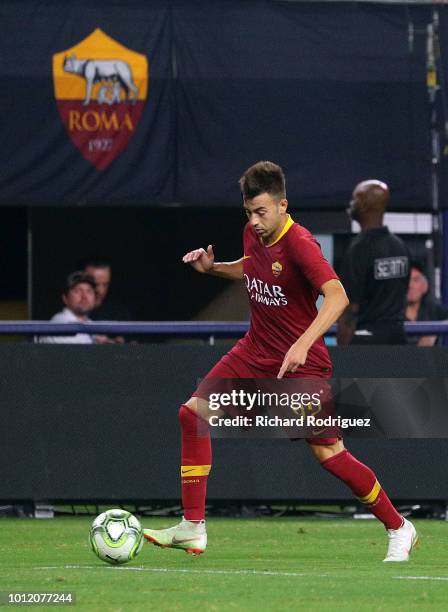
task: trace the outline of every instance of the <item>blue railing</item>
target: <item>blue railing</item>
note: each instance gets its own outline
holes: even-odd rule
[[[0,335],[71,335],[79,333],[98,334],[129,335],[135,334],[144,335],[196,337],[210,336],[223,337],[233,337],[243,335],[249,328],[249,321],[164,321],[118,322],[56,323],[45,321],[0,321]],[[425,322],[405,322],[405,329],[407,333],[415,335],[448,335],[448,321],[429,321]],[[328,330],[327,334],[333,334],[337,331],[335,325]]]

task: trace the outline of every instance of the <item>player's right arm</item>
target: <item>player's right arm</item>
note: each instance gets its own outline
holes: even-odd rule
[[[188,263],[198,272],[233,280],[239,280],[243,279],[243,258],[232,262],[215,262],[215,260],[212,245],[209,245],[206,252],[203,248],[196,249],[187,253],[182,259],[184,263]]]

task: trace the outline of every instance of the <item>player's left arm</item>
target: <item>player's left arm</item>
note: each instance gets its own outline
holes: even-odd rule
[[[324,283],[321,288],[324,299],[317,316],[311,324],[291,347],[286,354],[282,365],[278,374],[278,378],[282,378],[286,372],[295,372],[298,367],[305,364],[308,352],[310,348],[331,326],[338,319],[349,303],[346,293],[343,286],[339,280],[335,279],[331,279]]]

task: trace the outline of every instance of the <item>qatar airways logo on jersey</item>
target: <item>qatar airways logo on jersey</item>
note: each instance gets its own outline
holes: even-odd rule
[[[286,306],[288,303],[286,296],[284,294],[280,285],[270,285],[267,283],[256,278],[250,278],[246,273],[244,275],[246,286],[250,299],[262,304],[269,306]]]

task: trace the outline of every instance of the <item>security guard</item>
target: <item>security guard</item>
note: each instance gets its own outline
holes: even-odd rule
[[[360,345],[379,344],[407,344],[403,325],[405,302],[409,278],[410,262],[408,249],[401,239],[393,234],[383,224],[383,219],[390,197],[389,190],[386,184],[377,180],[367,180],[358,184],[354,189],[348,212],[352,219],[357,221],[361,227],[361,233],[352,240],[343,267],[342,280],[350,301],[349,305],[339,321],[338,328],[338,344],[356,344]]]

